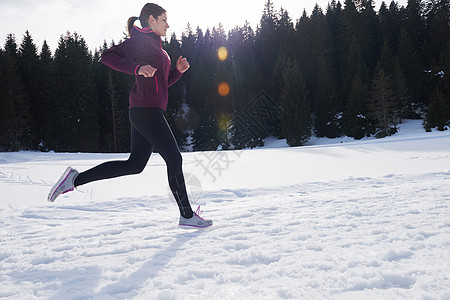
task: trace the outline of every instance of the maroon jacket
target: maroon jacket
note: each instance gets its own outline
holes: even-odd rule
[[[146,107],[159,108],[166,110],[168,99],[168,87],[175,83],[181,77],[182,73],[176,69],[170,70],[171,64],[170,58],[166,51],[162,48],[162,43],[161,38],[158,34],[146,27],[141,29],[135,26],[131,30],[131,37],[120,44],[114,46],[104,52],[101,58],[101,62],[112,69],[135,76],[136,81],[129,95],[129,107]],[[150,65],[157,69],[155,76],[147,78],[136,73],[139,67],[145,65]]]

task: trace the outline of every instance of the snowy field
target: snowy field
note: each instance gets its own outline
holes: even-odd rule
[[[400,133],[386,139],[367,139],[355,142],[350,139],[313,139],[308,146],[296,148],[283,147],[284,141],[268,141],[269,146],[256,150],[183,153],[184,167],[193,206],[202,205],[205,217],[213,219],[215,225],[209,230],[184,230],[178,228],[178,207],[169,197],[165,165],[159,154],[153,155],[143,173],[89,184],[62,196],[53,203],[46,202],[48,191],[69,164],[81,171],[107,160],[127,158],[128,154],[0,153],[0,298],[9,299],[450,299],[450,131],[425,133],[419,121],[408,121],[400,126]]]

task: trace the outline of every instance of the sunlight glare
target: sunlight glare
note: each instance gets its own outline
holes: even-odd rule
[[[217,52],[219,60],[224,61],[226,60],[228,56],[228,52],[226,47],[220,47]]]
[[[218,126],[221,130],[226,131],[230,128],[231,124],[231,120],[229,116],[225,114],[224,114],[220,116],[218,120]]]
[[[218,87],[218,92],[220,96],[225,97],[229,94],[230,90],[230,87],[228,83],[226,82],[221,82]]]

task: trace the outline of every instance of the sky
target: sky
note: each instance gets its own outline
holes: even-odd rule
[[[76,32],[84,38],[92,51],[102,45],[105,39],[109,45],[112,41],[118,41],[123,38],[127,19],[132,16],[138,16],[146,1],[130,0],[45,0],[0,0],[0,32],[1,46],[3,47],[8,34],[14,34],[19,45],[26,30],[28,30],[40,50],[44,40],[46,40],[53,52],[56,49],[59,37],[68,31],[72,33]],[[255,30],[261,18],[266,0],[221,0],[217,1],[205,0],[160,0],[154,2],[166,9],[170,28],[168,32],[168,37],[174,32],[179,38],[189,23],[194,30],[199,26],[204,30],[222,24],[227,32],[236,26],[243,26],[247,20]],[[273,0],[275,10],[286,9],[294,23],[298,20],[305,8],[309,16],[316,3],[325,11],[330,0]],[[374,8],[378,11],[381,4],[381,0],[376,0]],[[400,6],[406,6],[407,0],[397,1]],[[391,0],[387,0],[388,5]]]

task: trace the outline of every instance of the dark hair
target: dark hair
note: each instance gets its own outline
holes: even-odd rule
[[[152,3],[149,3],[145,4],[141,11],[139,18],[142,27],[149,27],[148,20],[149,16],[151,15],[156,19],[161,15],[166,12],[166,10],[160,6],[156,4]],[[130,17],[128,20],[127,25],[128,33],[130,34],[132,28],[135,22],[138,18],[136,17]]]

